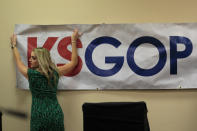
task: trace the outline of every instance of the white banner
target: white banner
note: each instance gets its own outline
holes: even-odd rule
[[[64,76],[60,79],[58,88],[66,90],[86,90],[109,89],[182,89],[197,88],[197,84],[196,80],[197,76],[197,27],[197,23],[190,23],[176,24],[169,23],[165,24],[94,24],[54,25],[15,25],[15,32],[17,35],[18,48],[23,62],[28,66],[28,59],[33,48],[38,47],[43,47],[49,50],[54,61],[58,66],[69,62],[71,54],[70,38],[72,31],[76,28],[83,34],[78,42],[79,65],[77,67],[69,76]],[[28,81],[17,71],[17,87],[19,88],[28,89]]]

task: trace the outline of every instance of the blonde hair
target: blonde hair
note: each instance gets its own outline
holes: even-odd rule
[[[50,54],[48,50],[42,47],[37,47],[39,48],[34,48],[33,51],[35,55],[37,58],[39,65],[38,69],[41,73],[45,75],[48,80],[49,85],[50,83],[51,78],[52,78],[56,81],[54,82],[57,83],[57,79],[58,79],[54,72],[55,71],[59,74],[58,70],[55,64],[52,62]]]

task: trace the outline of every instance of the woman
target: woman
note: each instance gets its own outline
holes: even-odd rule
[[[20,72],[27,78],[29,82],[29,86],[32,96],[31,119],[31,128],[30,126],[31,131],[64,131],[64,116],[61,108],[58,102],[56,95],[57,88],[59,77],[72,71],[78,63],[78,57],[77,50],[76,46],[77,40],[79,37],[78,30],[74,30],[71,38],[72,44],[72,57],[70,63],[64,65],[59,67],[56,67],[56,66],[51,60],[50,54],[48,50],[44,48],[36,48],[32,51],[31,56],[29,60],[30,62],[31,68],[29,68],[23,64],[21,60],[20,55],[17,49],[16,37],[15,33],[11,38],[11,46],[16,63],[17,66]]]

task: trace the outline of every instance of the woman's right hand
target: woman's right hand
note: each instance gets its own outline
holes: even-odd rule
[[[10,38],[11,44],[12,46],[16,46],[16,41],[17,39],[16,34],[13,34]]]
[[[78,33],[78,29],[75,29],[73,32],[73,33],[71,38],[72,42],[76,42],[77,40],[80,36],[79,31]]]

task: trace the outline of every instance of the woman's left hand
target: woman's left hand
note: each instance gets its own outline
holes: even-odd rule
[[[17,39],[16,34],[14,34],[10,37],[11,43],[12,46],[16,46],[16,41]]]

